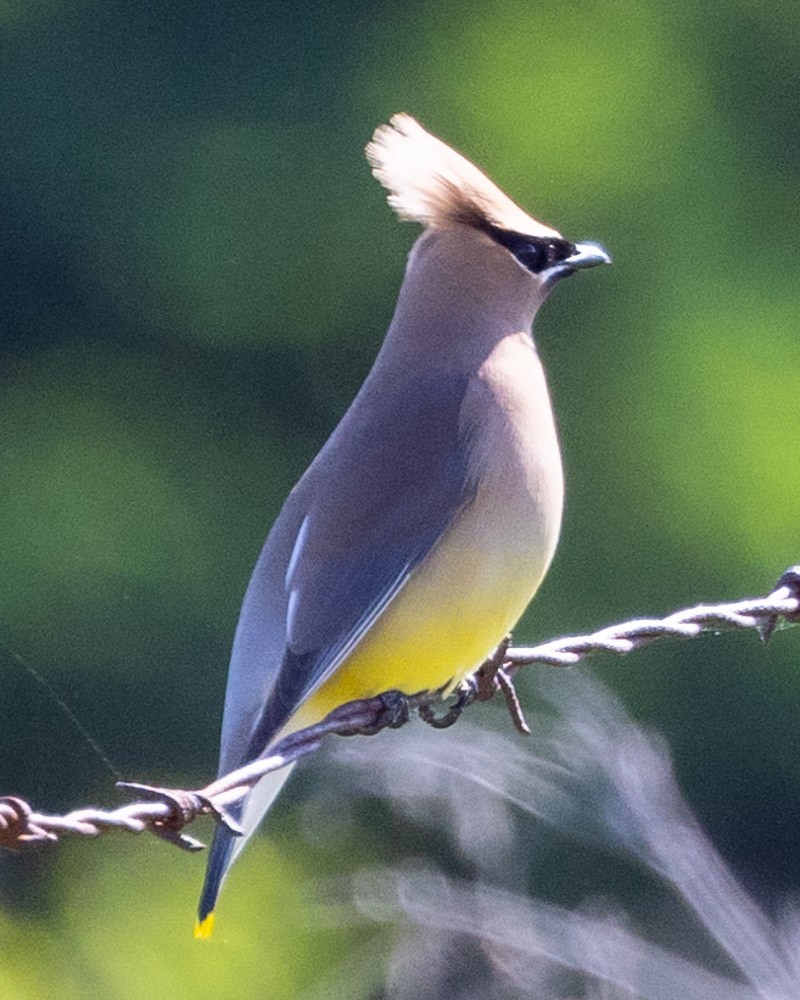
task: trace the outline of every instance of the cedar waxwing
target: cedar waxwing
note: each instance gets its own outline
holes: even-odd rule
[[[399,217],[426,226],[410,254],[394,317],[371,371],[350,408],[288,498],[264,545],[245,596],[233,646],[222,726],[220,775],[263,755],[280,737],[321,720],[338,705],[395,689],[409,694],[450,689],[482,664],[521,616],[549,566],[559,534],[563,496],[561,460],[545,377],[531,336],[534,316],[559,278],[611,259],[598,245],[573,243],[527,215],[474,166],[405,114],[377,130],[365,152]],[[277,795],[291,768],[264,777],[235,812],[245,834],[236,838],[222,824],[215,830],[195,935],[210,936],[215,903],[226,871]]]

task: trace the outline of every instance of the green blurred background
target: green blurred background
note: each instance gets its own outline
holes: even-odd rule
[[[700,602],[767,592],[784,567],[800,559],[800,454],[796,416],[800,375],[797,233],[800,226],[800,13],[795,2],[675,0],[663,8],[646,0],[471,3],[164,3],[0,0],[0,316],[0,792],[22,794],[46,811],[115,800],[113,777],[18,660],[47,677],[127,778],[193,785],[213,774],[229,647],[249,570],[283,498],[346,408],[380,345],[415,231],[394,221],[360,151],[375,126],[400,109],[411,113],[486,169],[520,203],[573,238],[598,239],[613,253],[615,265],[559,288],[540,319],[537,340],[548,368],[565,457],[569,495],[561,546],[546,584],[516,636],[531,641]],[[368,808],[345,840],[327,848],[301,836],[298,807],[312,791],[300,777],[275,809],[267,834],[245,854],[222,901],[219,939],[206,948],[189,937],[204,862],[149,839],[117,838],[0,860],[0,994],[5,997],[296,997],[368,946],[375,976],[352,979],[347,996],[380,996],[389,931],[315,926],[306,899],[326,877],[426,849],[412,825],[378,824]],[[799,889],[800,693],[798,634],[789,632],[764,652],[752,634],[658,648],[594,668],[621,692],[632,712],[667,734],[684,788],[712,836],[749,886],[765,894]]]

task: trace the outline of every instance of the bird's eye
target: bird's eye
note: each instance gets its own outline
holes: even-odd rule
[[[535,274],[539,274],[575,253],[575,247],[568,240],[539,238],[495,228],[491,233],[493,239],[507,249],[523,267]]]
[[[518,247],[512,250],[514,256],[525,268],[533,273],[538,273],[547,266],[547,245],[536,242],[524,243]]]

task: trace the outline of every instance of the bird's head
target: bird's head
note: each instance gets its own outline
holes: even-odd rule
[[[481,274],[490,286],[503,274],[509,283],[527,291],[537,306],[558,280],[579,270],[612,261],[606,250],[594,243],[577,243],[566,239],[557,231],[532,218],[468,160],[426,130],[407,114],[399,114],[377,129],[366,150],[374,175],[388,191],[388,201],[401,219],[423,224],[429,232],[419,246],[419,251],[433,257],[435,245],[445,243],[450,258],[456,262],[456,245],[473,266],[477,260],[487,266]],[[472,268],[464,278],[474,285],[478,280]],[[519,272],[531,276],[520,281]]]

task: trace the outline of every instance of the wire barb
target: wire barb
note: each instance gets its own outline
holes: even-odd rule
[[[15,850],[57,840],[66,833],[95,837],[114,828],[136,833],[148,831],[186,850],[197,851],[204,845],[182,831],[199,816],[212,815],[237,835],[242,831],[225,808],[245,797],[260,778],[317,750],[326,734],[370,735],[386,728],[398,728],[407,722],[413,709],[437,729],[454,723],[470,702],[487,700],[501,691],[518,732],[529,733],[512,680],[520,668],[535,663],[556,666],[570,666],[597,652],[624,655],[664,638],[689,639],[730,629],[755,629],[766,644],[781,624],[800,623],[800,563],[784,571],[769,596],[730,603],[698,606],[658,619],[640,619],[602,629],[590,635],[559,639],[534,647],[512,647],[508,635],[488,661],[460,688],[456,701],[443,716],[435,716],[431,706],[442,703],[442,691],[407,696],[395,691],[342,705],[317,724],[291,734],[269,749],[268,754],[194,792],[120,781],[118,787],[139,796],[141,800],[111,811],[92,808],[79,809],[60,817],[39,813],[17,796],[0,797],[0,848]]]
[[[204,844],[196,839],[182,833],[183,828],[199,816],[212,814],[233,833],[240,837],[243,833],[242,829],[224,809],[216,806],[205,796],[199,793],[129,782],[117,782],[117,787],[138,796],[147,801],[163,803],[169,809],[164,819],[154,819],[150,828],[154,834],[171,843],[190,852],[204,849]]]
[[[5,796],[0,799],[0,847],[15,850],[27,844],[58,840],[56,833],[47,830],[37,824],[33,819],[33,811],[27,802],[17,796]]]
[[[787,569],[781,576],[776,584],[775,590],[771,596],[784,595],[791,600],[800,598],[800,565],[795,565]],[[757,627],[764,646],[768,644],[779,622],[780,616],[776,613],[765,615],[762,623]],[[787,621],[794,622],[800,621],[800,612],[790,613],[784,612],[783,616]]]
[[[347,728],[342,727],[336,730],[338,735],[347,736],[360,735],[365,736],[374,735],[385,728],[399,728],[409,721],[410,716],[409,697],[397,690],[391,690],[380,695],[377,700],[381,702],[381,708],[374,718],[365,724],[357,724]]]

